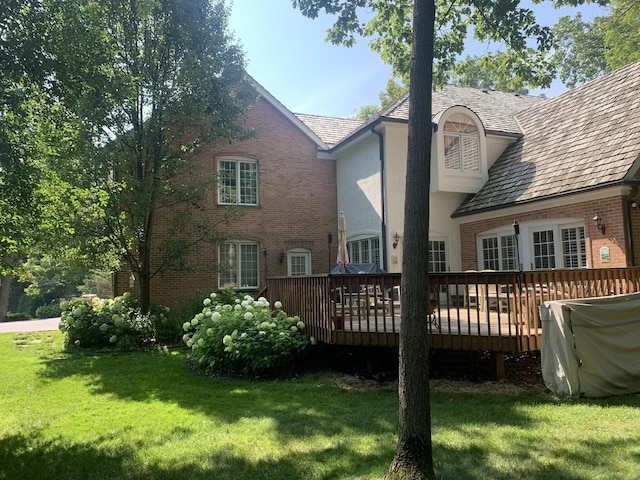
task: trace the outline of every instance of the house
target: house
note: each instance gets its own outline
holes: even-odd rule
[[[640,199],[638,195],[640,136],[640,63],[636,63],[552,99],[452,86],[434,89],[430,222],[429,251],[432,272],[498,270],[619,267],[632,266],[640,256]],[[388,272],[401,272],[403,254],[404,197],[407,147],[408,99],[407,95],[366,122],[292,113],[251,78],[260,98],[247,115],[246,125],[258,134],[249,140],[214,147],[199,155],[203,170],[219,173],[226,179],[205,207],[217,216],[230,204],[239,204],[244,216],[232,228],[238,240],[215,247],[202,247],[196,254],[199,265],[212,267],[193,272],[173,272],[152,281],[153,302],[171,305],[200,293],[230,286],[253,293],[260,291],[267,277],[327,273],[335,261],[337,212],[346,212],[349,255],[353,263],[376,263]],[[117,292],[129,289],[128,275],[117,276]],[[216,262],[230,266],[218,272],[213,266]]]
[[[640,63],[636,63],[552,99],[452,86],[433,90],[433,128],[429,246],[431,271],[447,271],[625,267],[633,265],[640,254],[640,198],[638,194],[640,138]],[[347,217],[349,250],[353,262],[376,262],[389,272],[400,272],[404,253],[402,245],[407,142],[408,102],[407,95],[334,144],[326,153],[336,160],[337,206]]]
[[[205,209],[215,218],[220,218],[228,206],[237,205],[243,216],[230,225],[235,240],[218,245],[200,244],[192,257],[198,268],[187,271],[173,270],[153,278],[151,284],[151,303],[173,306],[203,294],[229,287],[255,294],[265,287],[266,276],[303,275],[328,272],[335,262],[336,241],[328,242],[330,232],[336,233],[336,161],[325,154],[332,146],[332,136],[324,132],[324,140],[256,82],[249,79],[260,96],[247,114],[244,127],[255,131],[255,136],[242,142],[223,143],[210,147],[198,154],[198,167],[205,173],[219,173],[221,181],[219,188],[210,194]],[[341,137],[361,122],[336,119],[330,131]],[[115,276],[116,294],[133,289],[128,272],[120,271]],[[168,222],[159,221],[154,234],[159,240],[168,230]]]

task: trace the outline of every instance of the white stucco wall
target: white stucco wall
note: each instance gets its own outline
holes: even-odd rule
[[[344,211],[347,223],[347,236],[348,240],[372,236],[381,234],[382,201],[378,136],[368,133],[357,144],[345,151],[339,153],[336,164],[337,168],[337,189],[338,211]]]
[[[347,236],[349,241],[382,234],[383,209],[382,202],[385,201],[384,218],[386,225],[386,240],[380,243],[382,249],[386,243],[387,272],[401,272],[404,251],[403,246],[405,185],[408,141],[406,124],[390,122],[378,126],[378,131],[384,134],[384,173],[381,174],[379,137],[371,132],[365,133],[346,149],[336,152],[338,211],[344,211],[347,222]],[[449,271],[459,271],[462,267],[461,262],[460,221],[450,217],[466,196],[465,188],[458,192],[443,192],[434,187],[436,165],[433,161],[430,203],[430,240],[445,240],[447,247]],[[489,136],[486,140],[486,152],[487,162],[490,166],[508,145],[516,139]],[[434,136],[432,152],[433,158],[437,158],[436,136]],[[400,236],[397,247],[393,249],[394,237],[396,233]],[[384,181],[385,195],[381,191],[381,181]]]

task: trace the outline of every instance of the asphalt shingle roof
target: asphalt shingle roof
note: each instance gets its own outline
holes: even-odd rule
[[[436,88],[432,94],[432,113],[433,117],[454,106],[465,106],[477,114],[487,131],[518,134],[522,132],[514,118],[515,114],[535,105],[542,103],[547,99],[540,97],[521,95],[491,90],[486,90],[450,85],[440,88]],[[409,105],[409,99],[407,94],[385,110],[380,112],[379,117],[408,121]]]
[[[329,146],[333,146],[353,131],[362,124],[362,120],[340,118],[303,114],[294,114],[299,119],[317,135]]]
[[[640,154],[640,61],[526,110],[515,116],[525,135],[506,150],[489,171],[489,179],[478,193],[468,198],[455,212],[454,216],[521,203],[618,183],[626,179]]]

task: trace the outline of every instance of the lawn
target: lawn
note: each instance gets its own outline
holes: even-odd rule
[[[62,349],[62,335],[56,331],[30,334],[1,334],[0,342],[0,479],[98,480],[139,479],[159,480],[200,479],[380,479],[393,456],[396,442],[397,402],[395,386],[352,381],[337,375],[314,373],[286,381],[249,381],[205,378],[190,374],[184,367],[185,350],[170,350],[123,354],[66,354]],[[434,457],[438,479],[637,479],[640,466],[640,396],[574,401],[558,399],[544,393],[505,394],[434,391],[432,397]]]

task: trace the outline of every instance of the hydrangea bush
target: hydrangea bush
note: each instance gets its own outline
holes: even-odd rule
[[[155,325],[165,319],[169,309],[162,307],[155,307],[151,314],[147,315],[141,314],[136,300],[127,293],[110,300],[95,298],[88,302],[84,299],[63,300],[60,305],[62,311],[59,329],[66,334],[65,344],[69,347],[86,348],[100,348],[109,347],[123,351],[137,349],[151,344],[155,339]]]
[[[183,324],[184,332],[183,340],[192,350],[188,361],[192,367],[206,373],[252,375],[273,374],[290,365],[297,355],[309,344],[315,344],[315,339],[306,335],[304,323],[296,316],[290,317],[283,311],[281,302],[274,302],[273,309],[264,297],[255,300],[249,295],[236,299],[231,303],[226,302],[213,292],[209,297],[204,299],[204,309],[190,321]]]

